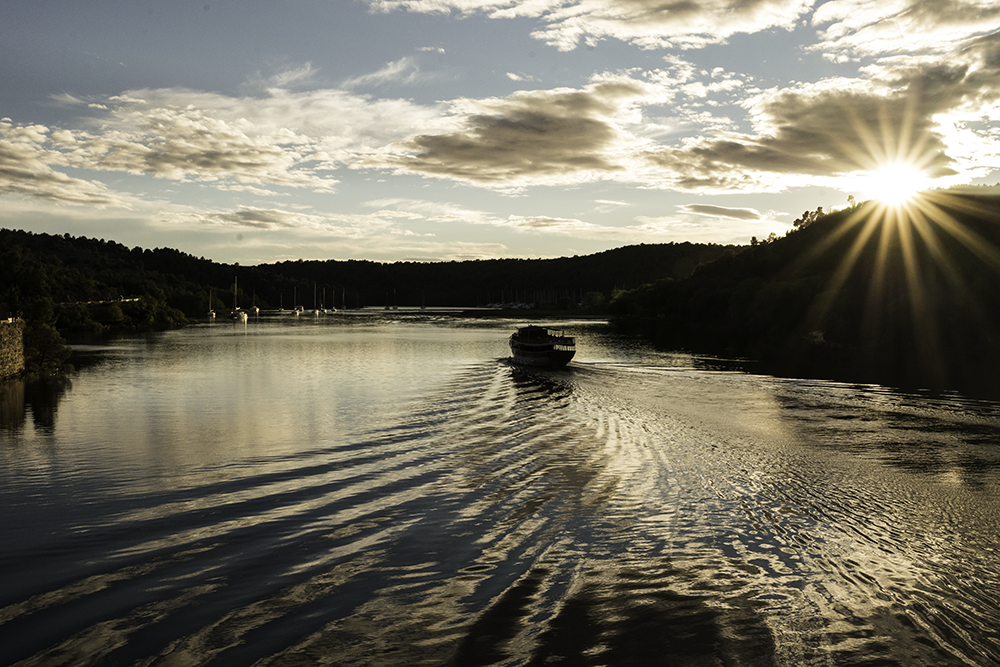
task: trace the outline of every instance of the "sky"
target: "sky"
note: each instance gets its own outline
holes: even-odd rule
[[[0,0],[0,227],[99,238],[145,248],[169,247],[220,262],[250,265],[297,259],[435,261],[584,255],[633,244],[681,242],[740,244],[785,233],[803,212],[924,188],[1000,182],[1000,0],[248,0]]]

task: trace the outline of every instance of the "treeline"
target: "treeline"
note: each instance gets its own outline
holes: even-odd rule
[[[75,328],[79,307],[93,311],[105,325],[109,320],[100,310],[122,310],[124,326],[169,326],[202,316],[210,309],[225,310],[233,307],[271,309],[319,305],[347,309],[386,305],[411,306],[424,305],[466,307],[518,302],[550,307],[577,308],[588,293],[595,302],[609,301],[614,292],[663,278],[682,278],[691,274],[698,265],[738,251],[739,246],[681,243],[629,246],[592,255],[545,259],[507,259],[424,263],[412,262],[382,263],[362,260],[290,261],[248,267],[217,263],[168,248],[130,248],[113,241],[0,229],[0,299],[16,314],[27,314],[35,302],[47,300],[62,310],[64,328]]]
[[[930,192],[913,205],[897,211],[869,202],[825,215],[806,213],[786,236],[757,244],[699,267],[688,279],[661,279],[618,295],[611,305],[617,321],[638,326],[665,347],[691,349],[759,360],[768,372],[939,389],[955,388],[978,393],[1000,394],[996,373],[1000,365],[1000,196]]]
[[[293,261],[254,267],[248,277],[249,284],[259,284],[258,297],[274,307],[282,300],[286,308],[296,292],[300,304],[312,306],[314,293],[328,295],[324,304],[349,308],[372,306],[415,306],[426,305],[459,307],[516,304],[556,309],[586,308],[592,312],[605,312],[610,299],[618,291],[667,277],[678,279],[691,275],[698,265],[738,251],[740,247],[709,244],[671,243],[628,246],[591,255],[545,259],[500,259],[426,263],[414,262],[381,263],[361,260],[339,261]]]
[[[690,275],[698,265],[739,251],[741,247],[687,243],[629,246],[592,255],[549,259],[508,259],[437,263],[349,261],[293,261],[247,267],[218,263],[168,248],[129,248],[115,241],[0,229],[0,317],[16,316],[25,320],[29,367],[36,372],[58,368],[67,355],[59,332],[176,327],[205,315],[209,309],[224,312],[235,307],[268,309],[321,306],[352,309],[373,306],[456,306],[511,305],[603,314],[617,291],[666,278],[680,279]]]

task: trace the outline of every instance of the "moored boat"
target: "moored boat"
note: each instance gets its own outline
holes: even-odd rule
[[[510,337],[509,342],[512,355],[512,359],[515,363],[533,366],[560,368],[565,366],[575,355],[575,339],[553,330],[535,325],[528,325],[517,329]]]
[[[248,318],[247,312],[241,310],[238,304],[238,278],[234,278],[233,302],[234,304],[233,309],[228,318],[236,322],[246,322]]]

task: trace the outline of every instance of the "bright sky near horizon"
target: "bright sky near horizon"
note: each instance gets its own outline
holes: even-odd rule
[[[743,244],[785,231],[804,210],[839,207],[901,188],[997,182],[1000,168],[1000,0],[677,0],[175,0],[2,0],[0,9],[0,227],[104,238],[143,248],[171,247],[222,262],[254,264],[291,259],[353,259],[427,261],[589,254],[624,245],[688,241]]]

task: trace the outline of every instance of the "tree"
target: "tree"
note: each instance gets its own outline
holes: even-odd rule
[[[29,309],[24,331],[25,371],[30,375],[52,375],[62,372],[64,365],[72,352],[54,326],[56,316],[53,301],[47,297],[36,299]]]
[[[815,211],[805,211],[802,216],[793,222],[793,226],[799,229],[804,228],[815,222],[815,221],[824,216],[824,212],[822,207],[818,207]],[[849,197],[850,202],[854,197]]]

